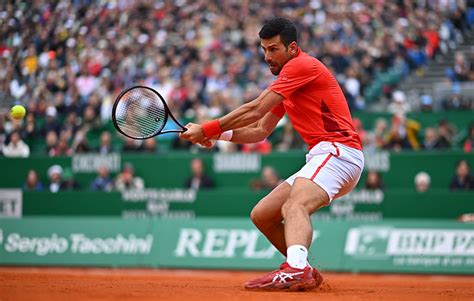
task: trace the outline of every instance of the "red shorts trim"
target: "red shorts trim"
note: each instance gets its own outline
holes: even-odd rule
[[[332,144],[335,148],[336,150],[336,155],[334,156],[339,157],[340,156],[340,152],[338,147],[333,141]]]
[[[322,163],[318,167],[314,174],[312,175],[311,180],[313,181],[316,176],[320,171],[322,167],[326,164],[333,155],[331,152]]]

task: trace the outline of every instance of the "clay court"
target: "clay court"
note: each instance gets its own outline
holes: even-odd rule
[[[292,293],[278,292],[256,292],[243,290],[242,283],[251,278],[259,276],[262,272],[170,270],[152,269],[47,268],[19,267],[1,267],[0,272],[0,300],[69,300],[181,300],[185,301],[204,300],[244,300],[248,301],[263,300],[402,300],[474,300],[474,276],[412,275],[324,273],[325,281],[322,287],[313,291]]]

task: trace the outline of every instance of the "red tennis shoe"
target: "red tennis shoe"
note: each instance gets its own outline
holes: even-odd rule
[[[313,277],[315,280],[315,287],[319,287],[322,283],[323,281],[323,277],[321,273],[315,268],[313,267],[311,272]]]
[[[313,274],[313,269],[308,266],[303,269],[292,268],[285,262],[280,267],[280,269],[270,272],[258,278],[245,283],[245,288],[249,290],[283,290],[294,291],[309,290],[317,287],[317,282]]]

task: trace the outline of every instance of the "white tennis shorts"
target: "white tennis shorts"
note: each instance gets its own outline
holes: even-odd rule
[[[297,177],[303,177],[311,180],[321,187],[329,196],[329,202],[349,192],[355,187],[359,180],[364,166],[364,156],[362,151],[344,145],[336,142],[320,142],[312,148],[306,156],[306,164],[297,172],[288,178],[286,182],[292,185]]]

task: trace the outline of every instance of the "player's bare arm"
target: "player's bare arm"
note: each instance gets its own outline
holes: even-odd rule
[[[223,139],[218,136],[214,137],[210,139],[199,142],[199,144],[207,148],[210,148],[214,146],[216,140],[226,140],[237,143],[254,143],[262,141],[272,133],[281,118],[269,111],[263,118],[252,124],[245,127],[234,130],[232,134],[231,139]]]
[[[283,97],[277,93],[269,90],[265,90],[254,100],[241,106],[228,114],[214,121],[214,126],[218,128],[218,132],[214,133],[217,135],[227,130],[244,128],[264,118],[264,117],[274,106],[283,101]],[[211,138],[213,133],[212,130],[206,135],[205,130],[202,125],[190,123],[186,126],[188,130],[180,135],[180,138],[196,143],[201,143]],[[260,135],[259,130],[250,130],[259,137]],[[239,134],[240,139],[247,139],[241,137],[243,134]],[[249,129],[255,129],[255,127],[249,127]],[[250,141],[248,142],[240,142],[243,143],[251,143]],[[257,142],[262,140],[254,141],[251,142]]]
[[[264,117],[253,125],[237,129],[233,131],[232,139],[230,141],[237,143],[254,143],[259,142],[263,140],[269,136],[275,128],[280,119],[280,118],[271,112],[268,112]]]

